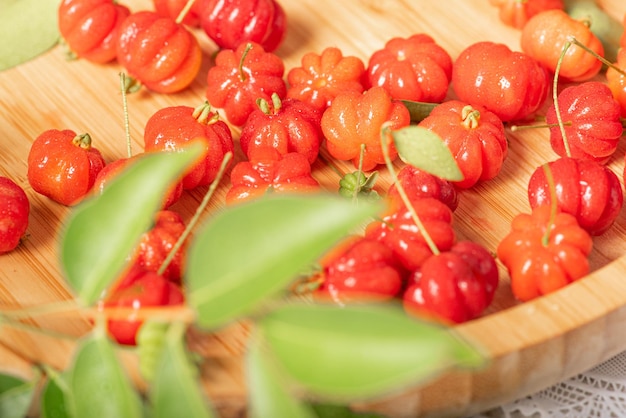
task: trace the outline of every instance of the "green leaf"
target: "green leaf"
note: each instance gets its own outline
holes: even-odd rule
[[[249,410],[250,418],[280,417],[301,418],[316,418],[317,416],[307,404],[296,398],[288,391],[286,385],[277,378],[277,374],[272,368],[271,362],[257,337],[251,340],[246,359],[247,382],[249,386]]]
[[[94,417],[143,418],[143,407],[138,393],[131,383],[114,350],[115,345],[108,339],[103,329],[97,329],[81,341],[67,377],[68,389],[68,408],[77,417]]]
[[[450,150],[440,136],[428,129],[418,126],[411,125],[407,127],[392,131],[394,142],[400,157],[404,162],[422,170],[446,180],[453,181],[459,181],[463,180],[463,175],[458,166]]]
[[[59,39],[57,20],[57,12],[60,0],[1,0],[0,5],[0,39],[2,39],[2,48],[0,48],[0,71],[13,67],[29,60],[48,50],[58,43]]]
[[[43,389],[41,397],[41,418],[71,418],[72,416],[68,410],[66,404],[66,396],[65,394],[67,390],[66,383],[60,376],[56,376],[56,377],[48,379]]]
[[[270,312],[259,320],[259,328],[283,370],[294,379],[294,383],[315,395],[343,401],[365,399],[422,382],[454,367],[475,367],[483,363],[483,359],[478,350],[456,337],[450,329],[409,318],[401,308],[393,306],[349,306],[344,308],[333,306],[293,304]]]
[[[61,244],[61,259],[68,281],[83,302],[90,304],[94,303],[108,286],[121,272],[129,255],[144,232],[153,224],[153,215],[161,207],[164,193],[172,182],[200,155],[201,149],[199,144],[193,144],[184,152],[165,152],[146,154],[140,158],[123,173],[110,182],[101,195],[83,202],[75,208],[66,225]]]
[[[197,234],[196,239],[189,249],[186,282],[189,305],[197,311],[199,325],[206,328],[215,328],[251,311],[259,303],[280,290],[339,240],[378,211],[378,206],[373,204],[354,205],[336,195],[324,194],[312,196],[292,196],[275,194],[233,207],[217,215]]]
[[[0,374],[0,417],[5,418],[22,418],[26,416],[31,404],[33,398],[35,387],[35,380],[30,381],[8,374]]]
[[[368,412],[361,412],[353,411],[346,405],[324,404],[320,404],[316,403],[312,405],[312,407],[316,413],[318,418],[386,418],[379,414]]]
[[[435,106],[437,106],[437,103],[417,102],[416,101],[402,100],[402,102],[409,111],[411,122],[416,123],[420,122],[427,117]]]
[[[156,368],[154,379],[149,392],[149,399],[151,403],[151,418],[209,418],[215,415],[209,407],[209,402],[202,393],[196,369],[191,363],[184,344],[184,335],[185,325],[181,323],[174,323],[168,329],[161,355]]]

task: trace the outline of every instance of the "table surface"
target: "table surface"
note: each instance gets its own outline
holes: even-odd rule
[[[457,328],[460,335],[483,342],[494,361],[490,369],[478,374],[455,374],[444,376],[425,390],[413,391],[368,406],[398,413],[392,405],[403,403],[405,410],[426,415],[440,412],[446,403],[442,395],[444,388],[459,394],[458,404],[446,406],[455,413],[467,413],[508,401],[583,371],[625,349],[624,336],[614,334],[625,317],[626,288],[618,279],[626,270],[626,225],[622,214],[612,231],[595,239],[591,262],[593,272],[588,283],[578,284],[540,302],[521,306],[511,294],[505,273],[494,303],[486,317]],[[40,305],[72,297],[58,261],[57,235],[70,209],[54,203],[31,190],[26,177],[26,158],[33,139],[50,128],[88,131],[108,163],[126,154],[126,146],[119,83],[120,68],[115,64],[99,65],[80,60],[67,62],[62,46],[56,47],[34,60],[0,73],[0,175],[11,177],[27,191],[32,210],[27,238],[17,250],[0,256],[0,308]],[[304,52],[319,52],[327,46],[338,46],[345,55],[353,55],[365,60],[391,38],[427,32],[455,58],[470,43],[486,40],[497,41],[519,51],[519,30],[503,25],[487,0],[406,1],[392,0],[282,0],[288,19],[288,37],[276,53],[284,59],[287,70],[298,65]],[[546,131],[507,132],[511,148],[500,177],[461,194],[461,203],[454,217],[459,238],[474,239],[493,249],[508,230],[511,217],[528,207],[524,192],[529,174],[540,164],[555,157],[548,145]],[[221,400],[225,410],[242,406],[244,385],[237,357],[244,351],[246,324],[236,324],[222,333],[195,341],[197,350],[223,360],[223,366],[205,385],[213,397]],[[68,364],[75,341],[4,328],[0,334],[0,368],[26,374],[32,362],[45,362],[62,369]],[[179,104],[194,106],[204,100],[206,74],[216,47],[199,33],[207,59],[190,89],[176,95],[159,95],[144,90],[128,96],[129,119],[132,148],[137,152],[143,148],[143,125],[158,108]],[[78,315],[33,318],[29,324],[77,337],[89,330],[89,321]],[[188,220],[205,193],[205,189],[187,192],[174,208]],[[314,163],[314,175],[328,190],[336,189],[339,175],[321,162]],[[626,14],[626,3],[622,0],[603,0],[598,3],[617,20]],[[134,10],[151,9],[150,0],[128,0],[124,2]],[[227,185],[219,188],[209,210],[222,207]],[[608,165],[622,176],[623,159],[615,157]],[[353,171],[351,164],[337,161],[337,168],[343,172]],[[390,184],[382,169],[381,192]],[[625,155],[623,143],[615,155]],[[583,312],[579,300],[586,303]]]

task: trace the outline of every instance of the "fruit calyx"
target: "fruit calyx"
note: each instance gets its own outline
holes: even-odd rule
[[[85,150],[90,150],[91,148],[91,141],[92,143],[91,136],[87,133],[83,133],[85,134],[80,134],[75,136],[72,141],[73,145],[77,146]]]

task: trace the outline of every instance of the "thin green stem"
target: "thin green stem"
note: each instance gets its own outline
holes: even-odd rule
[[[181,11],[177,17],[175,21],[177,24],[181,24],[186,16],[189,12],[193,6],[196,0],[188,0],[184,7]]]
[[[569,41],[565,43],[562,51],[556,66],[555,71],[553,82],[553,101],[555,109],[556,118],[561,132],[562,139],[564,146],[566,155],[571,158],[571,152],[568,141],[560,109],[558,103],[558,76],[560,71],[561,65],[567,51],[571,45]]]
[[[364,176],[362,168],[363,162],[366,146],[363,142],[360,146],[360,151],[359,162],[357,171],[356,176],[357,177],[355,190],[353,191],[352,200],[353,203],[358,203],[358,196],[361,190],[361,177]]]
[[[197,208],[192,218],[160,267],[157,273],[159,274],[163,274],[195,226],[204,210],[208,204],[219,184],[233,155],[231,152],[225,154],[215,179],[211,184],[201,203]]]
[[[124,125],[126,138],[127,152],[127,156],[128,158],[132,157],[132,150],[130,130],[129,119],[129,115],[127,101],[127,92],[128,86],[125,73],[121,72],[120,75],[120,80],[122,97],[123,107]]]
[[[407,208],[414,222],[418,228],[429,248],[434,255],[440,254],[439,250],[432,238],[428,233],[415,210],[402,185],[398,178],[389,155],[388,145],[386,140],[390,135],[392,137],[391,130],[386,124],[381,129],[381,146],[385,162],[385,163],[392,178],[392,183],[395,184],[397,190],[403,202]]]

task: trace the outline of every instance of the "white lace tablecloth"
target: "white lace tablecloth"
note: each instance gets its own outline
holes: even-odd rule
[[[537,418],[619,418],[626,417],[626,351],[586,372],[527,397],[472,418],[524,418],[528,417]]]

